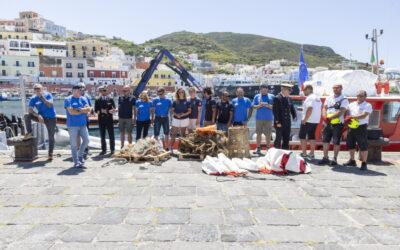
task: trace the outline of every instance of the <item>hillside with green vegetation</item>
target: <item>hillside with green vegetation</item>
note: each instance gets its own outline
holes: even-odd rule
[[[175,54],[181,51],[189,54],[194,53],[198,54],[199,59],[214,61],[221,63],[232,63],[264,65],[271,60],[284,59],[297,63],[299,59],[300,48],[300,44],[258,35],[231,33],[229,32],[195,33],[183,31],[169,34],[150,40],[142,44],[136,44],[122,40],[109,40],[110,44],[122,48],[126,54],[137,55],[154,56],[155,52],[144,52],[144,48],[160,49],[165,48]],[[305,44],[303,47],[304,56],[308,67],[325,66],[332,68],[337,68],[339,63],[345,58],[335,53],[330,47],[311,45]]]

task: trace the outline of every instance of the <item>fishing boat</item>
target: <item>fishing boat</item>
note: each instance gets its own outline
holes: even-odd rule
[[[56,123],[62,127],[66,127],[67,120],[66,115],[56,115]],[[98,118],[93,116],[94,117],[89,117],[89,129],[99,129],[99,127]],[[117,128],[118,126],[118,117],[114,116],[113,121],[114,119],[114,128]]]

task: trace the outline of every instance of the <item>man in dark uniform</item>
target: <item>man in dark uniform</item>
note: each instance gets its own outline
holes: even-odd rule
[[[113,154],[115,150],[114,128],[113,125],[113,114],[115,111],[115,104],[113,99],[107,95],[107,86],[103,86],[99,88],[100,93],[100,97],[95,101],[95,112],[98,116],[99,127],[100,131],[102,151],[101,151],[100,155],[104,155],[106,152],[106,147],[105,132],[107,128],[109,137],[111,154]]]
[[[289,149],[289,142],[291,130],[291,119],[290,115],[292,115],[294,123],[297,121],[297,115],[295,109],[291,100],[289,96],[291,91],[291,84],[281,84],[282,90],[273,100],[273,109],[274,121],[276,136],[274,143],[274,148],[280,149],[282,143],[282,149]]]

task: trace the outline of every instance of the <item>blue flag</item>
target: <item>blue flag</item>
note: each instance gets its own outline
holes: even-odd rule
[[[300,58],[299,63],[299,73],[298,86],[300,90],[303,90],[304,86],[304,82],[308,80],[308,72],[307,68],[303,55],[303,48],[301,48]]]

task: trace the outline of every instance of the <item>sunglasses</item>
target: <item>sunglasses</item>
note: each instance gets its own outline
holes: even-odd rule
[[[34,90],[41,90],[41,88],[34,88]]]
[[[129,92],[129,90],[123,90],[123,92]]]
[[[177,92],[180,94],[184,94],[184,92],[180,91],[181,92]]]
[[[357,97],[365,97],[365,95],[357,95]]]
[[[165,93],[163,92],[159,92],[158,95],[163,95]]]

